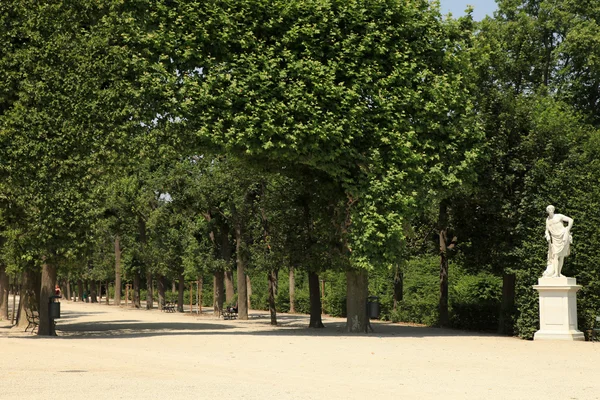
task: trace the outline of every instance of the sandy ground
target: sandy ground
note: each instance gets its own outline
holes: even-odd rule
[[[0,321],[0,399],[50,399],[54,398],[91,399],[347,399],[600,399],[600,343],[547,341],[534,342],[498,336],[385,323],[374,323],[375,333],[363,336],[343,333],[344,319],[325,318],[326,330],[309,330],[307,316],[279,315],[279,327],[270,327],[267,313],[253,311],[249,321],[225,321],[206,315],[165,313],[94,304],[62,302],[62,318],[58,322],[58,338],[41,338],[13,329],[4,321]]]

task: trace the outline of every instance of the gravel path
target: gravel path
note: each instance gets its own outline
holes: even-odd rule
[[[600,343],[547,341],[534,342],[498,336],[384,323],[374,323],[375,333],[367,335],[350,335],[343,332],[344,319],[325,318],[326,330],[307,330],[308,317],[298,315],[279,315],[280,327],[270,327],[267,313],[252,311],[250,321],[224,321],[207,314],[200,315],[165,313],[94,304],[62,302],[62,318],[58,322],[58,338],[42,338],[16,331],[0,320],[0,399],[43,399],[62,398],[85,399],[290,399],[529,399],[600,399]]]

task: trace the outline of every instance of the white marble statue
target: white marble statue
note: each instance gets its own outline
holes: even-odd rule
[[[572,237],[570,233],[573,223],[573,219],[564,215],[555,213],[555,206],[549,205],[546,209],[548,216],[546,220],[546,226],[545,235],[548,245],[547,267],[543,274],[543,277],[564,277],[561,273],[565,257],[570,254],[570,246],[572,242]]]

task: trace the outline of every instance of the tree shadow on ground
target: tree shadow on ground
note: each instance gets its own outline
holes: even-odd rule
[[[63,318],[57,320],[58,338],[65,339],[107,338],[141,338],[145,337],[193,335],[203,336],[212,335],[221,335],[242,336],[246,335],[259,336],[350,337],[363,337],[370,340],[382,338],[415,338],[448,337],[478,338],[483,337],[503,337],[496,334],[463,331],[376,321],[370,321],[374,332],[364,333],[347,333],[345,320],[323,316],[324,328],[320,329],[308,328],[309,316],[302,314],[277,314],[278,326],[270,326],[270,316],[268,312],[253,310],[249,315],[249,320],[226,320],[218,319],[209,312],[201,314],[179,313],[173,314],[179,317],[185,316],[190,318],[184,321],[178,320],[169,320],[170,313],[153,313],[160,321],[135,320],[136,313],[128,314],[128,319],[118,319],[111,321],[77,321],[81,317],[88,317],[99,314],[106,316],[110,311],[97,310],[84,311],[78,310],[63,310]],[[140,312],[145,310],[130,310]]]
[[[77,337],[79,338],[92,337],[96,338],[101,337],[139,337],[150,336],[198,334],[202,331],[231,329],[234,327],[216,324],[211,324],[176,322],[148,322],[136,320],[117,320],[115,321],[81,322],[77,322],[56,327],[62,337]]]
[[[85,317],[93,315],[99,315],[106,314],[106,312],[91,312],[93,311],[87,312],[81,312],[65,311],[61,311],[61,319],[65,320],[66,319],[70,319],[74,318]]]
[[[230,324],[191,322],[151,322],[131,320],[118,320],[116,321],[88,322],[76,322],[57,327],[59,337],[67,339],[72,338],[84,339],[89,338],[140,338],[144,337],[193,335],[204,336],[210,335],[253,336],[295,336],[318,337],[363,337],[367,339],[396,338],[465,337],[463,338],[499,337],[493,334],[459,331],[448,329],[409,326],[387,323],[372,323],[374,332],[364,333],[346,333],[344,323],[326,323],[326,327],[321,329],[308,328],[306,324],[290,326],[279,325],[275,328],[267,323],[249,323],[245,321],[234,321]]]

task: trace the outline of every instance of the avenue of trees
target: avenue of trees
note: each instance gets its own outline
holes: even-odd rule
[[[21,296],[20,308],[36,301],[40,314],[39,335],[49,335],[45,306],[57,282],[69,297],[97,296],[104,290],[121,305],[124,285],[131,284],[133,306],[150,308],[175,299],[181,312],[189,281],[200,282],[203,303],[219,314],[226,305],[239,305],[239,319],[248,319],[248,307],[270,309],[272,324],[277,324],[277,312],[309,312],[311,328],[322,328],[321,312],[346,317],[349,333],[367,330],[366,297],[379,296],[383,318],[469,329],[494,330],[530,339],[538,326],[537,294],[531,287],[545,268],[544,207],[553,203],[559,212],[574,218],[574,246],[562,272],[579,280],[579,329],[587,330],[600,309],[600,260],[598,254],[600,215],[600,4],[570,0],[499,0],[495,15],[476,23],[469,15],[457,19],[441,15],[437,4],[422,0],[252,0],[220,1],[158,0],[38,2],[31,0],[2,0],[0,8],[0,318],[8,318],[8,287],[34,292],[34,297]]]

